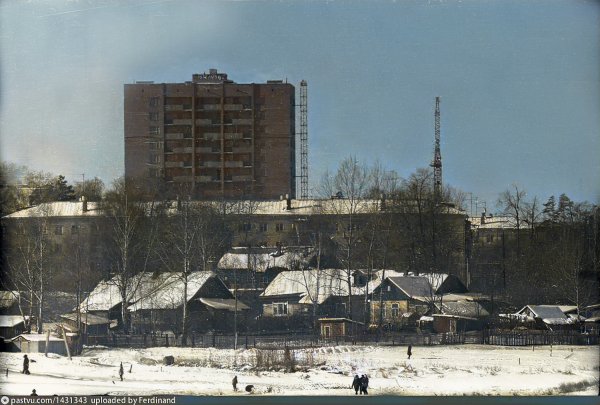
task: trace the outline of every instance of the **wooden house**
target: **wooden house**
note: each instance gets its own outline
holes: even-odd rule
[[[313,318],[313,310],[316,305],[317,317],[326,318],[348,318],[348,299],[350,295],[352,302],[352,311],[351,318],[359,321],[364,318],[364,287],[348,286],[346,271],[341,269],[312,269],[308,270],[286,271],[281,273],[271,282],[260,296],[262,304],[262,318],[279,319],[281,324],[285,320],[290,320],[297,328],[303,321],[305,325],[312,325],[307,321]]]
[[[508,321],[508,322],[515,323],[531,328],[540,329],[557,330],[574,329],[577,327],[577,322],[562,311],[558,305],[527,305],[514,314],[501,314],[501,317]]]
[[[143,288],[148,292],[130,304],[127,309],[131,315],[132,328],[139,333],[158,331],[170,331],[177,334],[181,332],[183,311],[184,293],[186,293],[189,316],[189,326],[191,332],[222,331],[230,331],[233,326],[233,319],[237,310],[238,330],[243,330],[249,307],[238,299],[237,304],[234,296],[220,278],[214,272],[193,272],[188,275],[186,284],[182,273],[163,273],[158,277],[146,281],[150,283],[154,281],[155,285]]]
[[[423,315],[429,312],[435,299],[435,295],[427,278],[418,276],[394,276],[387,277],[377,286],[373,290],[371,301],[371,311],[374,323],[379,319],[380,307],[382,312],[383,324],[392,329],[396,329],[405,326],[415,326],[414,320],[406,314],[414,314],[415,317]]]

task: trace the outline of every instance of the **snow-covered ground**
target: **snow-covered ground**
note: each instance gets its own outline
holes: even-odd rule
[[[64,394],[81,395],[105,394],[118,395],[141,395],[164,394],[191,395],[250,395],[243,390],[246,385],[254,385],[254,395],[354,395],[351,385],[353,373],[364,372],[370,376],[369,395],[598,395],[599,348],[578,346],[508,347],[470,345],[414,347],[411,360],[406,359],[406,347],[340,346],[293,352],[300,371],[289,373],[279,367],[260,367],[268,362],[268,354],[254,350],[232,350],[177,348],[123,349],[88,348],[83,354],[72,359],[55,355],[31,354],[30,375],[21,375],[22,353],[0,353],[0,364],[4,367],[0,377],[0,393],[11,395],[28,395],[34,387],[40,395]],[[175,356],[175,366],[162,366],[163,356]],[[234,375],[238,376],[240,392],[233,392],[231,382]],[[124,364],[125,373],[123,383],[118,379],[119,362]]]

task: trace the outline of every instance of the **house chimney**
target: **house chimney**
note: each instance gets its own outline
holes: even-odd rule
[[[291,199],[289,195],[290,194],[286,194],[285,196],[286,200],[286,210],[291,210]]]
[[[82,212],[87,212],[88,210],[86,197],[84,196],[82,196],[80,200],[82,204]]]
[[[486,220],[485,212],[486,211],[482,212],[481,217],[481,225],[484,225]]]
[[[386,204],[385,193],[381,193],[380,196],[380,210],[383,211],[386,209]]]

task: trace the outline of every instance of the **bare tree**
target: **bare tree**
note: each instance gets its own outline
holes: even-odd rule
[[[48,203],[38,206],[34,215],[18,223],[12,222],[8,250],[6,257],[9,271],[8,278],[8,284],[19,290],[26,291],[28,295],[29,309],[29,316],[33,316],[33,308],[36,306],[37,332],[42,334],[43,330],[44,313],[46,304],[46,293],[55,273],[56,247],[50,236],[50,219],[52,215],[52,207]]]
[[[115,276],[111,278],[118,288],[121,299],[121,305],[122,327],[125,332],[129,332],[129,314],[127,310],[128,300],[135,293],[139,286],[140,277],[133,277],[140,272],[145,272],[151,261],[158,235],[157,222],[152,220],[156,213],[156,207],[154,203],[142,203],[128,181],[121,179],[114,182],[112,189],[108,191],[102,207],[108,222],[106,233],[106,245],[112,272]]]
[[[360,242],[359,233],[360,225],[359,216],[365,213],[365,199],[371,189],[371,177],[367,168],[359,163],[355,157],[348,157],[341,162],[337,171],[333,176],[326,172],[321,183],[321,194],[326,198],[336,198],[327,206],[333,213],[338,221],[338,233],[335,240],[341,253],[339,257],[340,262],[345,266],[346,278],[349,292],[352,288],[352,273],[356,269],[355,258],[357,247]],[[351,293],[348,296],[347,315],[352,320],[352,304]]]
[[[520,232],[523,221],[523,214],[526,204],[525,197],[526,199],[526,191],[520,188],[517,184],[513,184],[510,189],[508,189],[501,193],[497,203],[502,210],[503,214],[513,218],[516,226],[516,234],[517,248],[516,253],[518,258],[521,253],[521,247]]]
[[[200,270],[205,271],[210,270],[210,263],[223,253],[228,242],[228,237],[220,217],[210,205],[192,201],[189,197],[176,201],[176,209],[172,214],[169,210],[163,218],[164,222],[163,231],[158,250],[161,260],[169,270],[177,273],[183,283],[182,326],[182,342],[186,344],[189,332],[189,318],[188,301],[192,297],[188,297],[188,285],[191,272]]]

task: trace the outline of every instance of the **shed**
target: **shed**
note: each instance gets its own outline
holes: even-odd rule
[[[24,332],[26,327],[24,322],[30,318],[27,316],[24,317],[19,315],[0,315],[0,335],[7,339],[12,338]]]
[[[321,338],[328,339],[351,336],[356,336],[365,324],[346,318],[320,318],[319,320],[320,326],[320,334]]]
[[[18,351],[26,353],[45,353],[46,349],[46,334],[21,334],[18,336],[14,337],[11,341]],[[48,353],[55,353],[61,355],[67,355],[65,344],[63,339],[50,335],[48,341]]]
[[[433,330],[437,333],[457,333],[472,330],[478,330],[482,328],[482,323],[478,319],[459,315],[437,314],[433,314]]]
[[[81,332],[93,335],[108,335],[111,321],[107,318],[89,313],[80,313],[80,321],[83,329]],[[65,314],[60,316],[68,329],[73,331],[77,331],[78,325],[78,318],[77,313],[71,313],[69,314]]]

